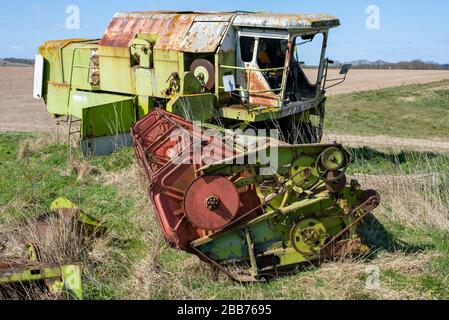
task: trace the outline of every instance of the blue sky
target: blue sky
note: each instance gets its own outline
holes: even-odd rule
[[[449,9],[449,2],[445,0],[410,1],[376,0],[347,0],[341,1],[319,0],[310,1],[290,0],[277,1],[255,0],[145,0],[73,0],[67,1],[32,0],[6,1],[1,5],[0,18],[0,57],[11,57],[32,58],[39,44],[46,40],[79,37],[100,38],[114,13],[124,11],[156,10],[160,9],[217,11],[226,10],[231,11],[238,10],[284,12],[330,13],[341,18],[342,26],[332,32],[328,54],[330,58],[342,61],[361,59],[375,60],[380,59],[394,62],[402,60],[420,59],[442,63],[449,63],[449,31],[447,16]],[[66,10],[67,5],[76,5],[80,7],[81,26],[80,30],[69,30],[64,26],[67,17]],[[370,5],[377,5],[380,10],[380,29],[372,30],[367,29],[365,23],[368,17],[365,9]]]

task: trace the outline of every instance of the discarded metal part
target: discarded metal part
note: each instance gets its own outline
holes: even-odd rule
[[[52,241],[54,228],[73,228],[73,230],[64,230],[60,232],[75,232],[84,247],[88,250],[90,239],[103,235],[106,230],[105,225],[76,207],[76,205],[64,198],[59,198],[50,205],[50,212],[28,222],[20,227],[15,231],[22,240],[24,249],[24,257],[9,259],[4,262],[0,262],[0,296],[9,297],[13,299],[22,299],[39,298],[39,293],[46,292],[55,298],[61,298],[83,300],[82,265],[78,263],[57,264],[44,262],[42,248],[22,233],[27,234],[24,230],[32,230],[37,241],[42,244]],[[55,226],[53,220],[58,221],[62,224]],[[36,290],[37,297],[33,297],[33,290]],[[54,260],[58,260],[62,257],[58,257]]]
[[[22,296],[25,298],[29,294],[27,286],[31,284],[37,285],[41,284],[49,290],[49,293],[56,297],[64,295],[70,300],[83,300],[82,268],[78,265],[62,265],[54,266],[37,263],[0,263],[0,294],[3,291],[6,296],[11,295],[18,297]],[[22,289],[23,293],[20,292]]]
[[[80,209],[73,203],[69,200],[65,198],[57,198],[50,206],[50,212],[57,214],[62,218],[71,220],[78,224],[82,229],[83,232],[88,232],[92,235],[101,236],[105,233],[107,229],[105,223],[86,213]]]
[[[302,264],[340,255],[360,254],[366,250],[358,231],[358,227],[369,212],[379,205],[380,197],[376,191],[357,188],[354,180],[347,186],[345,172],[350,162],[349,152],[338,144],[289,145],[276,140],[260,141],[261,145],[253,146],[255,141],[243,136],[235,136],[231,139],[212,135],[203,128],[198,130],[190,123],[181,118],[157,108],[134,126],[132,132],[135,150],[150,183],[149,193],[165,237],[173,247],[195,254],[203,261],[209,263],[239,282],[256,281]],[[264,163],[258,154],[263,151],[268,153],[277,152],[277,166]],[[240,272],[234,271],[235,267],[240,268]],[[337,167],[341,170],[328,170]]]

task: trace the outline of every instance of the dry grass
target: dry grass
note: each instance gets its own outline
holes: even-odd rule
[[[12,300],[17,301],[21,300],[32,301],[54,300],[55,301],[61,299],[61,297],[50,293],[41,285],[34,283],[28,283],[26,284],[18,284],[5,286],[1,288],[0,293],[0,300]]]
[[[296,286],[301,286],[301,296],[310,299],[341,300],[367,298],[389,300],[412,299],[428,299],[429,295],[417,288],[412,286],[398,287],[396,283],[384,275],[387,272],[395,272],[403,274],[409,278],[418,276],[427,271],[427,265],[430,259],[435,257],[435,254],[424,253],[409,255],[401,253],[395,253],[393,254],[382,254],[376,259],[370,262],[354,261],[349,260],[325,264],[312,274],[300,277],[293,283],[287,283],[282,289],[287,291]],[[373,267],[379,269],[380,273],[379,284],[379,288],[371,288],[366,285],[367,279]]]
[[[275,299],[332,300],[365,299],[399,300],[410,299],[430,299],[431,295],[413,282],[399,283],[388,276],[389,272],[400,274],[410,280],[416,278],[429,271],[428,262],[438,256],[432,253],[405,254],[400,252],[396,253],[383,254],[371,261],[364,261],[347,259],[324,264],[319,268],[292,276],[286,276],[267,283],[240,285],[231,281],[224,276],[215,274],[211,268],[193,257],[185,259],[177,271],[173,272],[168,271],[158,263],[158,255],[157,250],[151,252],[139,263],[132,268],[133,272],[131,279],[122,285],[121,289],[123,296],[127,299],[171,299],[175,300],[198,299],[230,299],[241,300],[252,299],[256,300]],[[373,267],[378,269],[380,273],[379,288],[371,288],[367,286],[367,279]]]
[[[411,228],[435,228],[441,230],[449,230],[449,214],[447,189],[446,191],[439,186],[448,185],[448,181],[444,181],[446,178],[437,174],[431,174],[427,175],[414,175],[392,176],[387,175],[373,176],[366,175],[356,177],[363,183],[361,184],[377,190],[382,194],[383,204],[378,212],[393,222]]]
[[[23,141],[20,145],[17,157],[17,160],[21,160],[33,154],[38,152],[45,146],[52,144],[58,144],[67,141],[67,134],[62,134],[55,130],[40,133],[36,138],[30,138]]]
[[[8,228],[0,225],[0,261],[8,263],[26,263],[26,245],[31,244],[38,249],[39,259],[39,263],[50,266],[72,264],[76,263],[82,265],[85,276],[89,275],[90,270],[93,265],[106,262],[108,254],[109,248],[106,244],[108,238],[104,238],[99,241],[94,235],[88,233],[83,225],[71,219],[58,217],[52,214],[50,214],[12,228]],[[42,284],[36,283],[26,283],[2,287],[3,297],[8,299],[19,300],[56,300],[64,297],[51,295]],[[0,300],[3,298],[0,292]]]

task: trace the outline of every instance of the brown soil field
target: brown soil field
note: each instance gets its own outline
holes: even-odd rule
[[[33,99],[32,95],[33,85],[33,68],[29,67],[0,67],[0,131],[47,131],[55,128],[55,121],[53,121],[47,111],[43,101]],[[359,91],[370,90],[411,84],[432,82],[444,79],[449,79],[449,71],[425,71],[403,70],[351,70],[345,83],[330,89],[328,93],[331,95]],[[338,77],[338,70],[331,70],[329,78],[333,78]]]
[[[338,94],[372,90],[394,87],[405,85],[426,83],[438,81],[445,79],[449,79],[449,71],[441,70],[374,70],[352,69],[349,73],[345,82],[328,90],[328,95],[334,95]],[[328,79],[340,78],[339,74],[339,70],[331,69],[329,73]]]
[[[54,123],[47,111],[45,104],[41,101],[33,98],[33,67],[0,67],[0,131],[47,131],[54,128]]]

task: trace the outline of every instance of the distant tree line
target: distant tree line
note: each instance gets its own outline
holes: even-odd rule
[[[449,64],[440,64],[433,62],[426,62],[421,60],[403,61],[395,63],[386,62],[381,60],[373,62],[364,60],[360,60],[358,61],[348,62],[353,65],[352,68],[357,69],[372,69],[408,70],[449,70]],[[337,68],[341,68],[343,63],[337,62],[331,67]]]
[[[29,59],[11,58],[6,58],[4,59],[0,59],[0,65],[2,64],[13,63],[30,65],[34,65],[34,61],[33,59]]]

